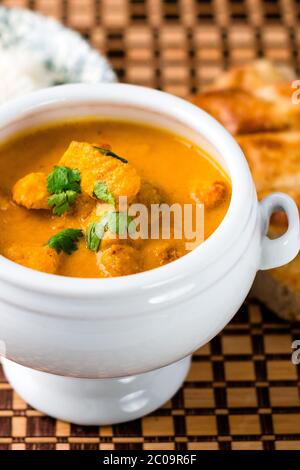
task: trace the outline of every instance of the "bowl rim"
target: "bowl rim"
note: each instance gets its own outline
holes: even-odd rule
[[[66,106],[70,104],[83,105],[92,100],[138,107],[161,113],[178,121],[204,136],[222,156],[227,165],[232,187],[231,202],[224,218],[213,234],[194,250],[179,259],[159,268],[127,276],[110,278],[75,278],[44,273],[22,266],[0,255],[0,281],[31,291],[65,297],[82,298],[95,298],[129,294],[140,289],[147,291],[172,284],[205,269],[233,245],[235,241],[245,229],[253,203],[255,190],[248,164],[240,147],[228,131],[211,116],[193,104],[171,94],[142,86],[116,83],[87,84],[67,84],[40,90],[8,102],[0,107],[0,128],[17,119],[21,119],[48,106]]]

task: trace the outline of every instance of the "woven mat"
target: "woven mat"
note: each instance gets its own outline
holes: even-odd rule
[[[179,450],[196,449],[300,449],[300,428],[299,371],[291,362],[291,342],[300,337],[300,325],[292,325],[280,321],[262,306],[247,302],[227,328],[208,345],[195,353],[190,373],[183,387],[169,403],[148,417],[130,423],[109,427],[81,427],[53,420],[28,407],[9,386],[4,377],[0,375],[0,449],[146,449]],[[246,0],[242,1],[208,0],[147,0],[6,0],[0,4],[27,7],[55,17],[81,32],[93,45],[107,55],[121,80],[163,89],[177,95],[186,96],[214,77],[224,68],[263,56],[279,62],[293,65],[299,74],[299,55],[300,33],[297,29],[300,12],[300,3],[292,0]]]

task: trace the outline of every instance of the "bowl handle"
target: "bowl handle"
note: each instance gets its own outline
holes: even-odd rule
[[[300,248],[300,236],[299,213],[296,205],[292,198],[285,194],[277,192],[279,193],[273,193],[263,199],[260,203],[262,218],[262,251],[260,269],[263,270],[274,268],[286,264],[296,257]],[[266,235],[269,225],[271,214],[278,210],[282,210],[286,213],[288,220],[288,227],[285,233],[276,239],[271,239]]]

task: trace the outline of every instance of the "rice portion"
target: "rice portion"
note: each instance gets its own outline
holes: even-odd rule
[[[1,104],[9,100],[38,89],[48,87],[54,84],[57,79],[54,73],[47,69],[47,68],[33,52],[17,47],[4,48],[0,45],[0,104]]]

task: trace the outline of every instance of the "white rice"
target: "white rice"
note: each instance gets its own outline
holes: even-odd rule
[[[28,50],[24,50],[19,47],[4,48],[0,46],[0,104],[11,99],[38,89],[47,87],[52,85],[55,80],[55,75],[45,67],[36,55]]]

